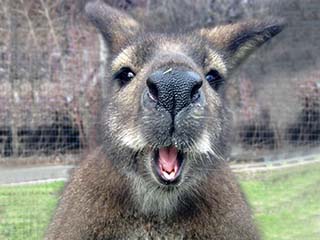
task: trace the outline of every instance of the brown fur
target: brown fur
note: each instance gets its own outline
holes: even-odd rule
[[[133,80],[122,86],[111,76],[106,76],[108,95],[103,101],[100,130],[102,134],[101,147],[89,155],[76,171],[65,190],[58,208],[46,236],[47,240],[67,240],[85,239],[89,240],[122,239],[207,239],[250,240],[259,239],[259,235],[253,222],[250,210],[236,181],[225,160],[228,151],[227,142],[229,117],[224,105],[224,88],[215,89],[205,79],[205,74],[213,69],[219,72],[223,79],[227,78],[233,69],[256,48],[278,33],[282,28],[279,23],[262,22],[254,21],[193,31],[185,34],[169,35],[162,33],[148,33],[132,18],[100,2],[88,3],[87,10],[88,16],[101,32],[111,51],[109,72],[113,75],[123,68],[130,68],[135,74]],[[146,89],[146,81],[151,74],[162,68],[163,75],[169,74],[174,68],[187,69],[199,75],[203,81],[201,92],[206,99],[201,102],[193,103],[183,108],[172,120],[167,111],[144,107],[143,103]],[[174,145],[182,153],[185,164],[182,169],[181,178],[177,185],[164,185],[159,182],[152,171],[153,152],[160,148]],[[173,133],[168,130],[173,124],[175,127]]]
[[[140,214],[132,197],[133,193],[128,179],[124,178],[114,169],[101,150],[97,150],[87,161],[83,163],[73,177],[71,182],[66,188],[66,193],[61,202],[56,219],[50,228],[56,229],[47,235],[47,239],[148,239],[248,239],[258,239],[255,228],[252,224],[250,212],[239,190],[235,179],[226,163],[222,163],[205,183],[202,188],[198,189],[197,200],[194,204],[192,209],[187,209],[188,213],[181,213],[170,221],[158,219],[157,217],[146,217]]]

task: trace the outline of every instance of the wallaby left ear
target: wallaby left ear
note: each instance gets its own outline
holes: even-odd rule
[[[239,64],[247,57],[256,49],[264,43],[276,35],[281,32],[284,27],[284,23],[282,20],[262,21],[251,20],[251,21],[242,22],[214,27],[215,28],[205,28],[200,30],[200,35],[204,38],[208,40],[213,46],[219,49],[224,55],[227,62],[227,67],[229,71],[234,68]]]
[[[100,31],[108,45],[110,51],[115,52],[121,48],[125,43],[137,34],[140,29],[140,24],[127,14],[109,6],[101,0],[95,0],[87,3],[85,9],[87,16],[96,27]]]

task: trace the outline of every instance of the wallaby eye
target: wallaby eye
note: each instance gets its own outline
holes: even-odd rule
[[[214,90],[218,90],[219,89],[222,84],[223,86],[224,80],[222,76],[221,76],[217,70],[210,70],[206,75],[205,77],[208,82],[210,85]]]
[[[135,76],[135,73],[128,67],[124,67],[119,70],[119,71],[114,74],[113,78],[118,81],[121,87],[125,85],[131,81]]]

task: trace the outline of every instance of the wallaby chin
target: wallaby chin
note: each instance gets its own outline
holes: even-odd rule
[[[149,33],[137,22],[129,16],[97,0],[87,4],[86,11],[89,18],[101,33],[110,51],[109,63],[107,67],[110,75],[105,77],[108,93],[102,105],[99,131],[102,136],[101,146],[89,154],[76,171],[66,187],[47,234],[46,240],[107,239],[211,239],[248,240],[259,239],[259,235],[253,222],[251,212],[239,186],[225,160],[228,149],[228,136],[232,134],[229,127],[229,118],[225,105],[225,86],[228,82],[228,77],[233,71],[252,51],[277,34],[282,30],[282,23],[277,21],[248,21],[227,25],[196,30],[183,34]]]

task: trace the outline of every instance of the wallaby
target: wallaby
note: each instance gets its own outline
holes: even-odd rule
[[[244,196],[227,162],[229,126],[230,119],[225,106],[225,86],[228,82],[227,78],[242,61],[255,49],[280,32],[283,27],[282,22],[277,20],[260,21],[255,20],[193,30],[181,33],[148,32],[143,26],[127,14],[113,8],[99,0],[87,3],[86,12],[89,18],[101,33],[109,50],[107,71],[109,75],[105,77],[107,94],[102,101],[101,117],[99,129],[103,136],[99,147],[82,162],[67,185],[46,236],[46,240],[80,240],[133,239],[212,239],[245,240],[260,239],[249,208]]]

